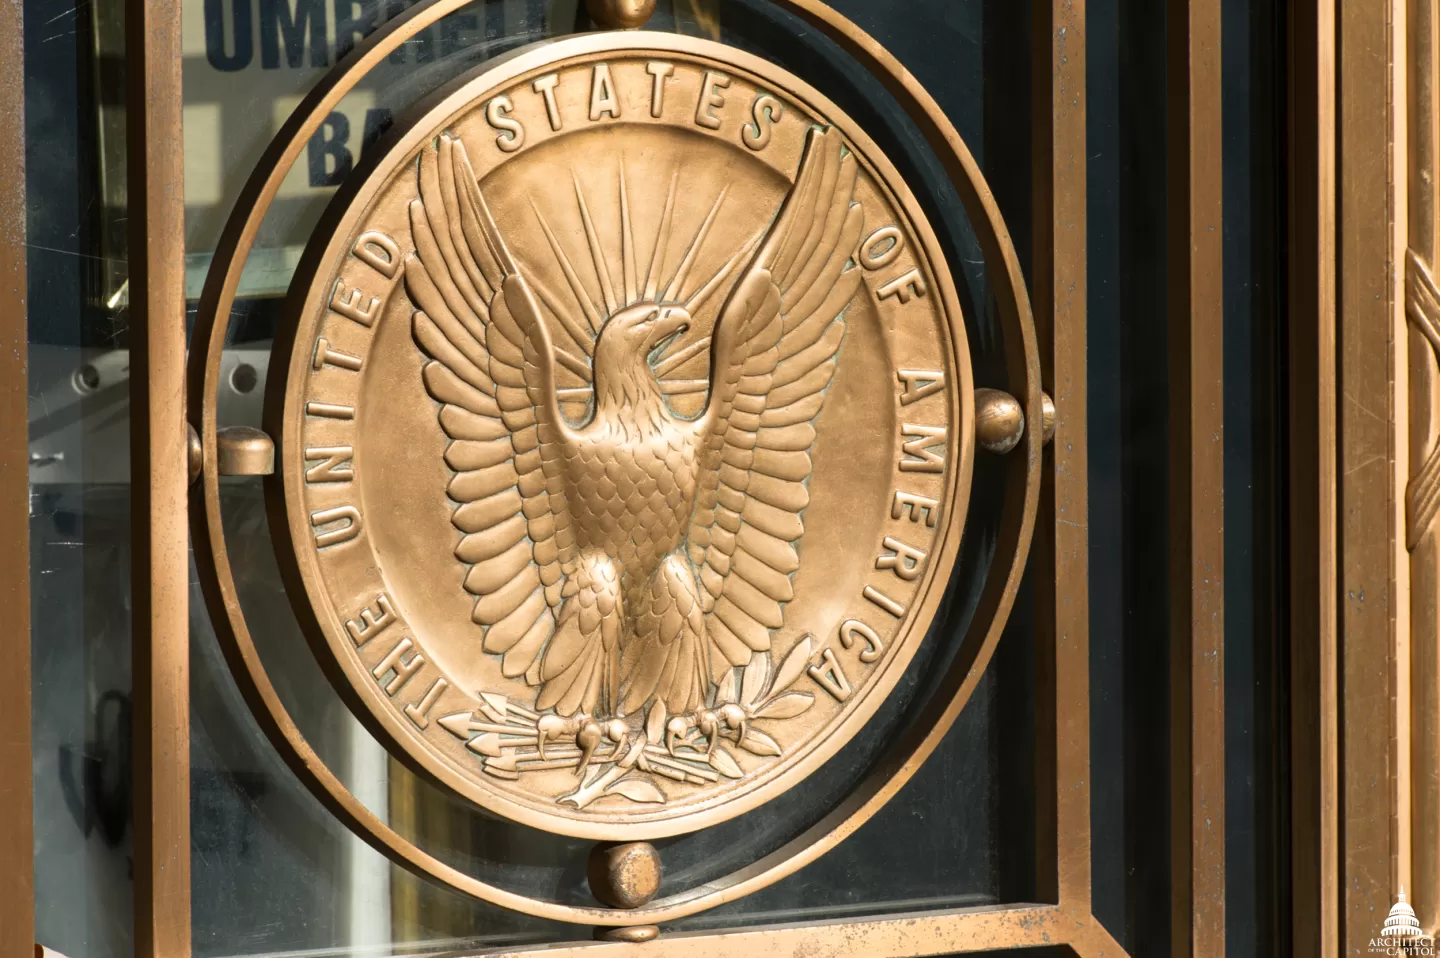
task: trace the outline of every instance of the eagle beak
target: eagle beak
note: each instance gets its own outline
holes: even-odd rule
[[[668,308],[661,310],[661,314],[657,322],[657,335],[663,338],[688,331],[689,325],[689,316],[684,310]]]
[[[652,330],[650,338],[654,345],[653,352],[662,352],[669,346],[674,339],[688,330],[690,325],[690,317],[684,309],[662,308]]]

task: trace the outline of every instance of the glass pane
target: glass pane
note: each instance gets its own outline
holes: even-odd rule
[[[115,163],[123,118],[112,95],[123,67],[112,20],[118,4],[24,4],[27,179],[32,695],[35,838],[36,940],[71,956],[131,955],[132,904],[130,770],[131,737],[129,410],[125,277],[123,165]]]
[[[1170,949],[1170,561],[1168,303],[1166,23],[1163,7],[1115,0],[1088,5],[1090,513],[1093,906],[1095,915],[1131,954],[1162,953]],[[1284,707],[1277,612],[1283,379],[1278,357],[1281,322],[1281,178],[1283,3],[1223,3],[1224,229],[1225,687],[1227,954],[1280,954],[1282,863],[1278,710]]]

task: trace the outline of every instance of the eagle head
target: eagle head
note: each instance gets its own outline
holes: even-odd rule
[[[609,318],[601,328],[595,348],[593,361],[594,383],[598,412],[625,407],[633,409],[650,407],[657,415],[663,408],[662,396],[653,365],[671,342],[690,328],[691,318],[684,306],[642,303],[622,309]]]

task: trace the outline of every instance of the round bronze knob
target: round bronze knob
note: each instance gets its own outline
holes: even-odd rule
[[[629,909],[640,907],[650,901],[659,889],[662,872],[660,858],[656,849],[648,842],[597,845],[590,854],[587,875],[592,892],[597,900],[611,907]]]
[[[187,423],[187,450],[189,482],[193,483],[198,478],[203,466],[203,447],[199,436],[193,425]]]
[[[976,438],[981,447],[992,454],[1004,454],[1014,449],[1024,435],[1025,415],[1021,403],[1013,396],[1003,391],[979,387],[975,392]]]
[[[217,434],[217,467],[220,475],[239,476],[271,475],[274,471],[274,444],[270,436],[261,430],[245,426],[231,426],[220,429]]]
[[[979,387],[975,392],[976,438],[981,448],[993,454],[1005,454],[1015,448],[1023,437],[1025,429],[1025,410],[1017,398],[1003,391]],[[1054,435],[1056,422],[1055,406],[1050,396],[1042,392],[1042,419],[1044,444],[1049,444]]]
[[[593,23],[601,29],[628,29],[642,27],[655,12],[656,0],[586,0],[586,6]]]

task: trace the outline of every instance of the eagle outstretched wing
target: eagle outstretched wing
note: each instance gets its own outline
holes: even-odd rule
[[[418,169],[420,198],[409,205],[415,252],[406,258],[405,284],[415,308],[412,333],[430,360],[422,371],[428,393],[442,405],[439,422],[450,441],[444,459],[455,473],[446,491],[456,505],[451,519],[462,535],[454,554],[469,567],[463,585],[476,599],[471,617],[484,628],[484,651],[503,655],[503,674],[540,684],[540,652],[554,632],[566,577],[575,571],[576,557],[561,466],[566,427],[557,403],[553,349],[534,294],[509,253],[480,192],[462,143],[443,134],[435,147],[422,150]]]
[[[800,563],[796,546],[803,533],[815,420],[822,407],[845,328],[843,313],[859,288],[861,271],[851,260],[863,225],[862,208],[853,198],[858,169],[855,156],[845,149],[838,129],[811,130],[797,180],[763,243],[717,319],[711,354],[711,393],[700,421],[704,441],[695,514],[688,538],[689,556],[699,573],[707,633],[720,655],[712,657],[712,673],[748,663],[754,651],[769,650],[771,630],[783,626],[783,605],[793,597],[792,578]]]

